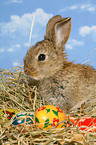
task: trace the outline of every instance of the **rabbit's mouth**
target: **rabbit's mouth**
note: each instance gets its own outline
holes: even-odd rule
[[[25,59],[24,61],[24,70],[27,76],[30,78],[37,80],[41,80],[43,78],[41,76],[35,68],[29,65],[26,61]]]
[[[25,73],[29,76],[33,78],[36,77],[38,77],[39,74],[35,71],[32,71],[27,68],[25,71]]]
[[[31,69],[33,68],[29,69],[27,68],[29,67],[25,68],[24,66],[24,70],[27,76],[32,79],[36,80],[38,80],[36,81],[41,80],[43,79],[47,76],[42,74],[41,75],[35,70]]]
[[[38,73],[34,68],[30,68],[30,70],[28,67],[24,66],[24,70],[27,76],[28,75],[30,77],[36,79],[34,78],[38,78],[39,74]]]

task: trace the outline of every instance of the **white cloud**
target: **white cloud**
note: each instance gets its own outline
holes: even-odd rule
[[[20,65],[19,62],[13,62],[13,66],[17,66]]]
[[[91,35],[95,37],[96,39],[96,25],[94,25],[90,27],[88,26],[84,26],[79,29],[79,31],[80,35],[84,37],[84,36],[89,35]]]
[[[22,46],[19,44],[15,44],[11,46],[15,48],[20,48]]]
[[[74,47],[70,44],[66,44],[66,49],[72,49]]]
[[[71,10],[75,10],[79,7],[77,5],[73,5],[71,6],[70,6],[60,10],[60,12],[62,12]]]
[[[21,45],[19,44],[13,44],[15,45],[11,45],[10,48],[7,49],[8,52],[13,52],[15,48],[21,48]]]
[[[15,47],[20,48],[22,46],[20,44],[16,44]]]
[[[92,12],[90,11],[95,11],[96,8],[92,7],[90,7],[89,6],[88,11]]]
[[[73,49],[75,45],[76,46],[79,46],[84,45],[84,42],[75,40],[76,39],[72,39],[68,41],[68,44],[66,44],[66,49]]]
[[[15,50],[12,48],[8,48],[7,51],[9,52],[13,52]]]
[[[1,53],[5,51],[3,47],[2,49],[1,47],[0,52]]]
[[[78,8],[78,6],[74,5],[70,7],[70,10],[74,10]]]
[[[96,5],[88,4],[80,5],[82,4],[76,4],[78,5],[73,5],[60,10],[60,12],[62,12],[72,10],[70,11],[74,10],[79,9],[77,10],[87,11],[91,12],[96,11]]]
[[[24,43],[25,48],[26,46],[29,47],[29,42],[25,42],[27,43]]]
[[[48,21],[53,15],[52,14],[48,14],[44,12],[41,8],[40,8],[35,11],[36,19],[35,17],[36,20],[35,21],[43,26],[47,26],[46,25]],[[31,21],[32,21],[32,20],[31,19]]]
[[[20,0],[9,0],[3,4],[7,4],[18,3],[22,3],[24,1]]]
[[[16,32],[19,32],[19,34],[29,34],[28,31],[29,33],[30,29],[34,13],[36,15],[35,18],[35,24],[39,24],[41,26],[45,26],[50,18],[52,17],[52,14],[48,14],[44,12],[41,8],[37,9],[35,12],[31,13],[26,13],[20,17],[21,16],[15,15],[11,15],[10,20],[8,23],[0,23],[0,30],[1,34],[12,34]],[[34,29],[34,26],[33,27]]]
[[[80,8],[81,10],[85,10],[90,11],[90,12],[95,11],[96,7],[95,5],[87,4],[86,5],[82,5]]]

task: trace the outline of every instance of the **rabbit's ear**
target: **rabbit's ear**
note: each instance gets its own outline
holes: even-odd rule
[[[69,17],[67,18],[65,18],[57,22],[54,26],[54,35],[53,42],[54,42],[56,47],[60,46],[64,46],[66,43],[69,37],[71,30],[71,18]]]
[[[45,39],[52,40],[53,35],[52,37],[53,34],[53,31],[55,23],[62,19],[63,18],[59,15],[55,15],[57,16],[52,17],[48,22],[46,30],[46,35],[44,37]]]

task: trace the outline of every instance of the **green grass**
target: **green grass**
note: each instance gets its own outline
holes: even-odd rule
[[[96,132],[91,133],[93,132],[82,131],[77,128],[79,127],[71,126],[67,127],[58,129],[55,129],[53,132],[52,129],[46,130],[42,130],[37,127],[33,124],[28,126],[24,125],[20,126],[16,126],[11,123],[13,122],[6,119],[3,119],[0,115],[0,144],[5,145],[31,145],[35,144],[44,145],[49,145],[56,144],[61,145],[74,144],[74,143],[78,145],[95,145],[96,143]],[[46,104],[41,95],[41,98],[37,98],[39,93],[36,87],[35,86],[31,87],[28,84],[27,77],[24,73],[23,68],[23,66],[19,66],[8,70],[4,69],[0,70],[0,109],[5,108],[13,108],[17,109],[21,112],[26,111],[30,111],[34,113],[35,111],[43,105],[47,105]],[[93,106],[93,104],[89,104],[91,105],[87,108],[86,109],[84,105],[80,110],[72,110],[69,115],[73,115],[75,119],[79,118],[83,116],[88,116],[88,114],[91,118],[92,116],[96,117],[96,106]]]

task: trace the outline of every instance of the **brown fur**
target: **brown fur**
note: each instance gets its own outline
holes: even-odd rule
[[[29,77],[30,83],[37,86],[41,96],[45,98],[45,100],[51,104],[58,106],[66,112],[67,112],[72,108],[77,105],[81,104],[90,100],[90,103],[92,103],[92,97],[94,96],[94,100],[93,101],[96,101],[96,70],[94,70],[91,66],[85,65],[75,64],[72,62],[68,62],[65,53],[63,53],[65,44],[67,41],[69,37],[71,29],[71,19],[69,18],[64,19],[60,16],[56,16],[49,20],[47,27],[46,34],[43,41],[36,43],[36,45],[29,49],[24,60],[24,68],[26,73]],[[39,54],[45,54],[46,58],[46,59],[42,61],[38,61],[38,58]]]

